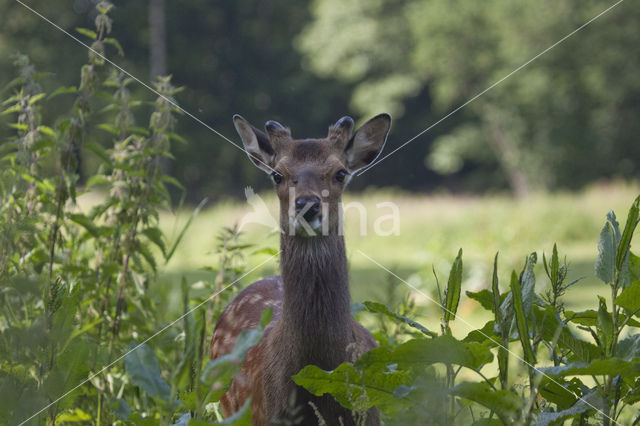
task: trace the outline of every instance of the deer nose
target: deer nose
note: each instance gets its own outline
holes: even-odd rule
[[[303,211],[306,206],[306,211],[304,211],[303,216],[306,221],[310,221],[316,217],[320,213],[321,207],[319,198],[315,196],[302,196],[297,198],[295,203],[296,215]]]

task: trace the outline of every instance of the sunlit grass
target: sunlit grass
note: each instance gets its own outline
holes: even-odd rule
[[[549,254],[556,242],[561,256],[566,256],[569,266],[569,278],[585,277],[567,293],[566,303],[573,308],[592,306],[597,294],[609,294],[594,276],[593,267],[597,254],[598,236],[608,210],[614,210],[623,223],[628,208],[640,190],[638,186],[617,184],[613,185],[597,185],[576,193],[537,194],[525,200],[517,200],[505,195],[476,196],[418,195],[389,190],[373,190],[354,195],[346,194],[344,203],[359,202],[366,208],[366,235],[360,235],[361,223],[357,209],[347,209],[345,231],[350,265],[353,300],[358,301],[373,299],[393,304],[399,297],[410,289],[397,279],[389,279],[389,274],[360,253],[366,254],[431,296],[437,298],[434,269],[442,285],[446,284],[449,268],[459,248],[463,248],[464,272],[463,290],[476,291],[489,285],[494,255],[499,252],[499,270],[503,288],[512,269],[521,270],[526,255],[534,251],[538,252],[537,291],[542,291],[548,283],[542,267],[542,252]],[[204,266],[215,264],[215,256],[210,253],[215,244],[215,237],[223,227],[240,223],[244,215],[252,210],[248,203],[224,202],[204,209],[196,218],[171,262],[163,270],[164,282],[178,280],[182,274],[193,280],[207,278],[207,273],[198,270]],[[265,247],[278,248],[278,236],[262,225],[248,224],[244,230],[243,241],[254,244],[256,250]],[[374,223],[382,216],[389,215],[391,210],[379,204],[393,202],[399,208],[399,235],[381,236],[374,233]],[[192,212],[186,209],[176,215],[164,214],[161,219],[161,225],[169,235],[175,234]],[[278,264],[270,262],[242,281],[245,285],[262,275],[275,273]],[[416,302],[426,308],[423,313],[429,316],[439,312],[422,295],[416,295]],[[268,192],[263,198],[270,211],[277,219],[278,201]],[[462,313],[468,314],[477,306],[474,301],[465,302],[463,294]],[[250,266],[265,260],[267,256],[263,254],[249,258]],[[391,229],[391,220],[381,223],[382,230]],[[390,292],[388,286],[396,286],[397,290]]]

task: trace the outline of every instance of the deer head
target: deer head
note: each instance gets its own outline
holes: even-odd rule
[[[324,235],[333,235],[341,233],[341,196],[345,187],[355,173],[371,164],[379,155],[384,145],[390,128],[391,118],[389,114],[380,114],[369,120],[353,133],[354,121],[348,116],[343,117],[330,127],[326,138],[318,139],[293,139],[289,129],[274,121],[266,121],[264,132],[256,128],[238,114],[233,117],[235,127],[241,138],[246,152],[253,163],[271,176],[280,202],[280,219],[282,232],[292,236],[313,237]]]

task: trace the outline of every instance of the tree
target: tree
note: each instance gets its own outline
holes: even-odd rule
[[[577,187],[597,177],[637,176],[640,169],[626,160],[638,156],[636,120],[623,123],[619,116],[638,116],[640,77],[634,70],[640,65],[639,29],[640,6],[630,3],[620,5],[575,35],[549,51],[465,107],[463,119],[459,114],[450,118],[454,123],[449,133],[437,138],[426,161],[429,167],[443,173],[456,173],[467,163],[480,167],[488,174],[498,165],[514,193],[523,196],[533,189],[558,185]],[[311,68],[321,75],[333,75],[342,80],[356,83],[351,105],[365,114],[385,108],[399,115],[421,114],[425,111],[403,111],[404,103],[421,90],[428,89],[433,101],[430,107],[444,115],[486,89],[606,8],[602,2],[550,1],[535,2],[492,0],[481,2],[434,0],[427,2],[412,0],[341,1],[333,0],[316,0],[313,5],[314,22],[300,35],[298,46],[305,54]]]

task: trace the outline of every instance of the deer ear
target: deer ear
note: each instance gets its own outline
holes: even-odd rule
[[[353,173],[371,164],[378,157],[384,146],[391,124],[391,115],[384,113],[372,118],[359,128],[356,131],[350,139],[345,149],[347,168]]]
[[[241,116],[236,114],[233,118],[235,128],[242,140],[244,148],[252,162],[259,168],[269,174],[273,171],[275,156],[275,151],[270,142],[267,134],[253,126]]]

